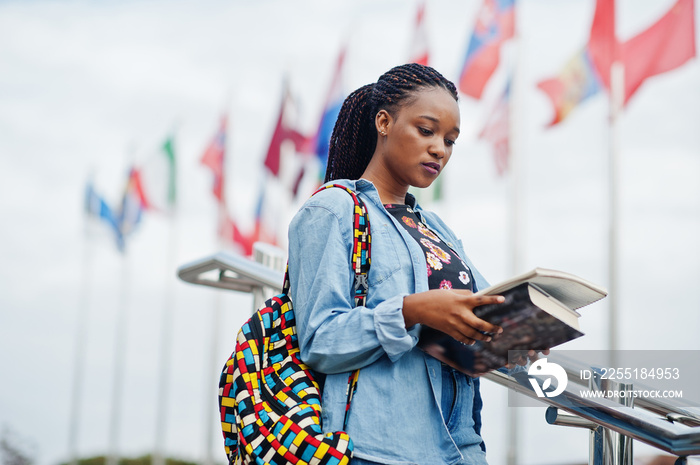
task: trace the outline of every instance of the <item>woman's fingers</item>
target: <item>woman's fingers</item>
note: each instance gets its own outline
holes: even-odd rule
[[[493,336],[502,332],[501,328],[497,326],[480,319],[472,314],[470,314],[465,319],[465,323],[459,328],[457,328],[463,337],[472,339],[473,340],[488,341],[492,340]]]
[[[492,304],[496,304],[503,303],[506,299],[502,296],[498,295],[482,295],[478,296],[473,294],[472,291],[464,289],[453,289],[448,292],[455,293],[459,295],[464,299],[464,303],[471,308],[483,305]]]
[[[502,332],[502,328],[477,317],[473,312],[473,308],[481,305],[496,304],[503,303],[504,299],[502,296],[474,296],[470,291],[462,292],[465,298],[464,303],[466,307],[462,314],[465,325],[459,330],[462,335],[473,340],[490,341],[493,336]]]
[[[470,309],[468,312],[465,312],[465,320],[467,324],[477,332],[484,333],[488,336],[499,334],[503,331],[501,327],[497,325],[495,325],[477,317]]]
[[[487,295],[489,296],[473,296],[470,298],[472,308],[477,307],[482,305],[495,304],[499,304],[504,302],[505,298],[499,295],[493,296]]]
[[[479,332],[467,327],[461,331],[459,336],[455,338],[464,343],[468,344],[472,344],[478,340],[487,342],[491,340],[493,336]]]
[[[467,345],[472,345],[476,343],[476,339],[475,341],[474,339],[469,337],[463,336],[461,340],[458,342],[460,342]]]
[[[408,296],[404,299],[404,316],[407,326],[416,323],[424,324],[447,333],[460,342],[467,344],[472,344],[476,341],[489,341],[496,335],[502,333],[502,328],[479,318],[473,313],[472,309],[481,305],[496,304],[503,303],[504,299],[502,296],[475,296],[470,290],[433,290],[425,293],[421,293]],[[411,316],[409,310],[413,311]]]

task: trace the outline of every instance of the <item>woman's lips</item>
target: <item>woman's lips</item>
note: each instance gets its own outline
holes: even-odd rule
[[[422,164],[426,169],[428,171],[432,174],[438,174],[440,170],[440,166],[438,163],[430,162],[428,163],[424,163]]]

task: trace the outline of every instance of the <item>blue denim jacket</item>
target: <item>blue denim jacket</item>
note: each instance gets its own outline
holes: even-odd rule
[[[403,298],[407,295],[428,290],[427,266],[424,254],[420,247],[384,208],[373,184],[365,180],[351,181],[343,180],[334,182],[352,188],[365,202],[369,215],[372,244],[366,306],[355,308],[352,290],[354,275],[351,268],[353,201],[343,189],[326,189],[309,199],[292,220],[289,231],[289,274],[302,359],[313,369],[327,374],[323,394],[323,431],[342,430],[346,403],[346,390],[349,372],[360,368],[358,387],[352,402],[347,430],[355,445],[355,457],[385,464],[486,464],[480,432],[481,401],[478,378],[472,380],[460,414],[470,445],[459,450],[448,431],[441,410],[442,376],[441,363],[415,347],[420,329],[420,324],[406,330],[402,312]],[[422,211],[417,204],[414,209],[441,238],[461,256],[472,270],[477,290],[486,287],[487,283],[464,254],[461,242],[435,214]]]

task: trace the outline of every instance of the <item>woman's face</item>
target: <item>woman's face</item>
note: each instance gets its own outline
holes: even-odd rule
[[[444,169],[451,156],[455,141],[459,134],[460,117],[458,104],[447,90],[437,87],[419,89],[411,99],[391,115],[383,110],[378,113],[375,120],[379,134],[385,132],[385,136],[379,135],[381,147],[380,154],[383,163],[396,182],[403,186],[428,187]]]

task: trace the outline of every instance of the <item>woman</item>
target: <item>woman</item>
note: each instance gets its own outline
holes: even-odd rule
[[[502,302],[502,296],[474,297],[471,293],[488,285],[465,255],[461,243],[437,215],[422,210],[408,192],[409,187],[427,188],[445,168],[459,133],[460,118],[455,85],[431,68],[413,63],[391,69],[375,83],[359,88],[345,100],[332,135],[325,181],[351,187],[364,202],[368,211],[372,237],[371,262],[366,306],[354,308],[352,288],[354,276],[350,266],[351,259],[353,203],[351,197],[340,189],[325,189],[306,202],[291,222],[289,234],[289,272],[302,360],[315,370],[327,374],[323,391],[323,431],[342,430],[349,372],[360,368],[358,385],[350,409],[347,430],[355,445],[353,464],[486,464],[483,440],[481,436],[479,380],[455,371],[415,348],[421,325],[434,327],[467,344],[487,339],[502,329],[477,318],[471,310],[478,305]]]

